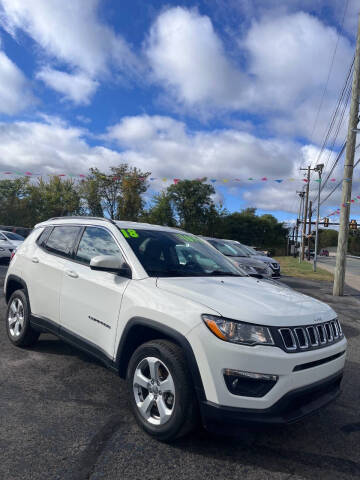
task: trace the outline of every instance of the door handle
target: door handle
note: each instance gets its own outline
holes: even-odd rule
[[[32,260],[33,263],[39,263],[39,258],[37,257],[33,257]]]
[[[78,276],[79,276],[77,272],[70,270],[65,270],[66,275],[67,275],[73,278],[78,278]]]

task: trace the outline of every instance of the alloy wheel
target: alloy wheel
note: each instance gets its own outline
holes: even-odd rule
[[[136,404],[142,417],[151,424],[159,426],[165,424],[171,417],[173,413],[175,405],[175,385],[171,373],[164,363],[159,359],[155,357],[146,357],[140,361],[134,372],[133,381],[133,391]]]
[[[8,319],[9,329],[10,335],[15,338],[19,337],[23,331],[25,318],[24,315],[24,306],[22,302],[19,298],[14,298],[11,303],[9,309]]]

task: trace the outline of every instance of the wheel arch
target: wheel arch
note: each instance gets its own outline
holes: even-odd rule
[[[24,280],[16,275],[10,274],[7,279],[6,281],[5,288],[5,297],[6,303],[8,303],[12,294],[17,290],[20,289],[24,290],[28,300],[29,301],[28,291],[26,283]]]
[[[115,361],[117,369],[121,378],[125,378],[129,361],[134,351],[141,345],[151,340],[160,339],[166,339],[173,342],[182,348],[184,352],[191,375],[194,387],[199,400],[206,400],[203,384],[200,373],[192,347],[186,337],[177,331],[167,326],[153,320],[141,317],[133,317],[128,322],[121,336]]]

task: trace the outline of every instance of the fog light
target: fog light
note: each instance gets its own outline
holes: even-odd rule
[[[228,389],[232,394],[251,397],[262,397],[270,391],[276,383],[278,379],[278,376],[269,374],[265,374],[248,372],[229,369],[224,369],[224,379]]]

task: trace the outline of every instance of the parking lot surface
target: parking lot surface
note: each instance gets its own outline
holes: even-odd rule
[[[100,363],[50,335],[42,335],[37,345],[31,349],[19,349],[12,346],[6,338],[5,325],[5,306],[2,285],[6,267],[0,267],[0,478],[6,480],[58,480],[173,479],[319,479],[354,479],[360,477],[360,328],[359,315],[360,297],[350,296],[335,301],[329,294],[330,285],[306,281],[289,283],[307,293],[330,302],[338,313],[349,342],[349,350],[343,385],[343,393],[336,403],[312,417],[294,425],[257,432],[242,431],[239,438],[226,438],[209,435],[199,427],[193,434],[170,445],[163,444],[151,439],[139,430],[129,411],[125,383]]]

